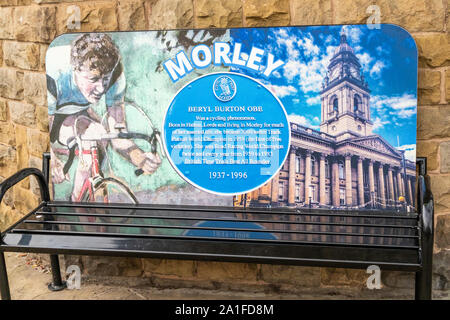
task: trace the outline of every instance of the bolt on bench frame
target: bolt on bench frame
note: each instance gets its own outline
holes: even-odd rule
[[[58,254],[185,259],[278,264],[325,267],[366,268],[370,265],[378,265],[382,270],[415,271],[415,299],[431,299],[434,214],[433,200],[426,171],[426,158],[418,158],[417,163],[419,170],[417,200],[417,212],[408,213],[369,210],[356,211],[311,209],[307,210],[190,206],[168,205],[137,205],[59,202],[51,201],[48,185],[50,154],[44,153],[42,171],[32,168],[22,170],[0,183],[0,202],[11,187],[32,174],[36,177],[39,185],[42,201],[39,206],[0,235],[0,290],[2,299],[11,299],[4,256],[4,252],[25,252],[50,254],[53,280],[48,289],[55,291],[65,289],[61,276]],[[225,227],[186,225],[186,221],[196,221],[203,222],[222,222],[230,224]],[[121,228],[149,230],[146,234],[120,232]],[[236,226],[248,222],[266,226],[258,229]],[[123,219],[118,222],[96,222],[103,218]],[[124,221],[142,219],[151,223],[130,223]],[[237,235],[260,235],[255,238],[238,238]],[[81,231],[73,230],[82,226],[96,231]],[[275,240],[264,236],[278,234]],[[170,235],[160,230],[172,230]],[[235,238],[222,235],[231,233]]]

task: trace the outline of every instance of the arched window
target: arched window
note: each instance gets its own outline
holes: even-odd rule
[[[334,110],[337,114],[338,112],[338,99],[336,96],[333,100],[332,104],[333,106],[333,112]]]
[[[354,110],[355,112],[359,110],[359,111],[363,111],[362,109],[362,105],[360,104],[362,104],[360,96],[357,94],[355,94],[354,99]]]
[[[315,157],[313,156],[311,156],[311,175],[317,175],[316,172],[316,166],[317,166]]]
[[[344,163],[341,161],[339,161],[339,177],[340,179],[344,179]]]

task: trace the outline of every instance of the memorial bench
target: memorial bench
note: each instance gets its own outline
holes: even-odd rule
[[[326,267],[365,268],[371,265],[378,265],[382,270],[415,271],[415,299],[431,299],[433,236],[433,200],[429,185],[429,178],[426,174],[426,158],[418,158],[417,163],[419,168],[417,200],[418,212],[355,211],[308,209],[292,209],[181,206],[177,205],[140,205],[75,203],[51,201],[48,184],[50,154],[44,154],[43,171],[34,168],[24,169],[5,180],[0,186],[0,202],[8,189],[32,174],[39,183],[42,201],[40,205],[7,230],[1,233],[0,244],[0,285],[2,299],[10,299],[4,252],[25,252],[50,254],[53,277],[53,281],[48,287],[53,290],[63,289],[65,285],[61,278],[58,254],[152,258],[188,259]],[[182,222],[187,221],[210,222],[209,226],[188,226]],[[135,234],[134,228],[152,230],[146,234]],[[162,234],[157,230],[171,230],[173,234]],[[254,224],[263,225],[262,229],[255,229]],[[88,227],[84,230],[76,227]],[[213,223],[221,223],[220,227]]]
[[[371,119],[369,83],[342,26],[328,26],[154,31],[130,33],[67,35],[56,38],[47,52],[47,84],[49,103],[51,152],[61,148],[62,159],[52,159],[53,201],[50,196],[50,153],[43,154],[43,169],[24,169],[0,183],[0,202],[9,189],[29,176],[35,176],[40,188],[41,204],[0,235],[0,291],[3,299],[10,299],[4,252],[26,252],[50,254],[53,278],[50,290],[64,289],[58,258],[58,254],[201,260],[365,269],[373,264],[382,269],[415,272],[415,299],[431,299],[434,209],[424,157],[416,160],[418,172],[414,173],[414,162],[406,161],[404,153],[416,144],[415,107],[417,67],[403,61],[417,62],[417,52],[413,39],[404,29],[386,24],[380,31],[367,29],[361,25],[358,34],[374,33],[372,40],[359,49],[389,52],[394,75],[402,77],[375,79],[371,84],[385,83],[377,89],[378,96],[409,97],[397,128],[394,122],[379,134],[373,132],[376,112]],[[315,98],[293,78],[293,69],[317,60],[319,51],[328,54],[334,50],[319,92],[314,89],[321,102],[313,107],[299,103]],[[303,56],[285,45],[290,34],[306,43]],[[302,126],[306,116],[320,122],[320,132],[314,125]],[[392,119],[400,110],[380,104]],[[109,146],[122,159],[116,162],[109,160]],[[379,49],[396,39],[397,51]],[[109,172],[102,172],[102,160],[110,163]],[[116,193],[106,190],[109,183],[122,191]],[[66,175],[77,155],[78,167]],[[395,135],[387,130],[396,131],[398,148],[391,145]],[[158,151],[168,157],[159,163],[156,156]],[[267,44],[269,37],[278,50]]]

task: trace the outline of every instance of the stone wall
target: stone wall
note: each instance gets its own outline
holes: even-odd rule
[[[450,289],[450,69],[449,17],[450,9],[448,0],[187,0],[111,0],[106,1],[72,0],[0,0],[0,180],[25,167],[41,167],[41,154],[49,148],[45,82],[45,53],[52,38],[67,31],[67,22],[73,13],[72,5],[78,5],[81,15],[81,31],[108,31],[177,28],[238,27],[293,25],[366,23],[371,13],[368,7],[373,4],[379,5],[382,23],[396,23],[411,32],[419,48],[418,121],[418,156],[427,156],[436,206],[436,227],[434,269],[435,290]],[[363,288],[367,275],[364,271],[310,268],[248,264],[140,259],[118,259],[113,268],[102,260],[78,258],[84,268],[98,274],[115,274],[150,277],[155,285],[162,284],[168,285],[239,289],[278,291],[281,285],[289,291],[299,286],[323,287],[348,286]],[[20,218],[20,213],[36,204],[33,194],[37,194],[35,180],[24,182],[10,191],[0,209],[0,230]],[[413,275],[384,271],[383,280],[387,294],[394,288],[413,286]]]

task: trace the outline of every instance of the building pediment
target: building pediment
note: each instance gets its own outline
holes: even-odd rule
[[[345,141],[354,144],[354,145],[366,147],[393,157],[402,157],[401,153],[393,147],[384,139],[378,135],[373,135],[371,136],[363,137],[350,139]]]

